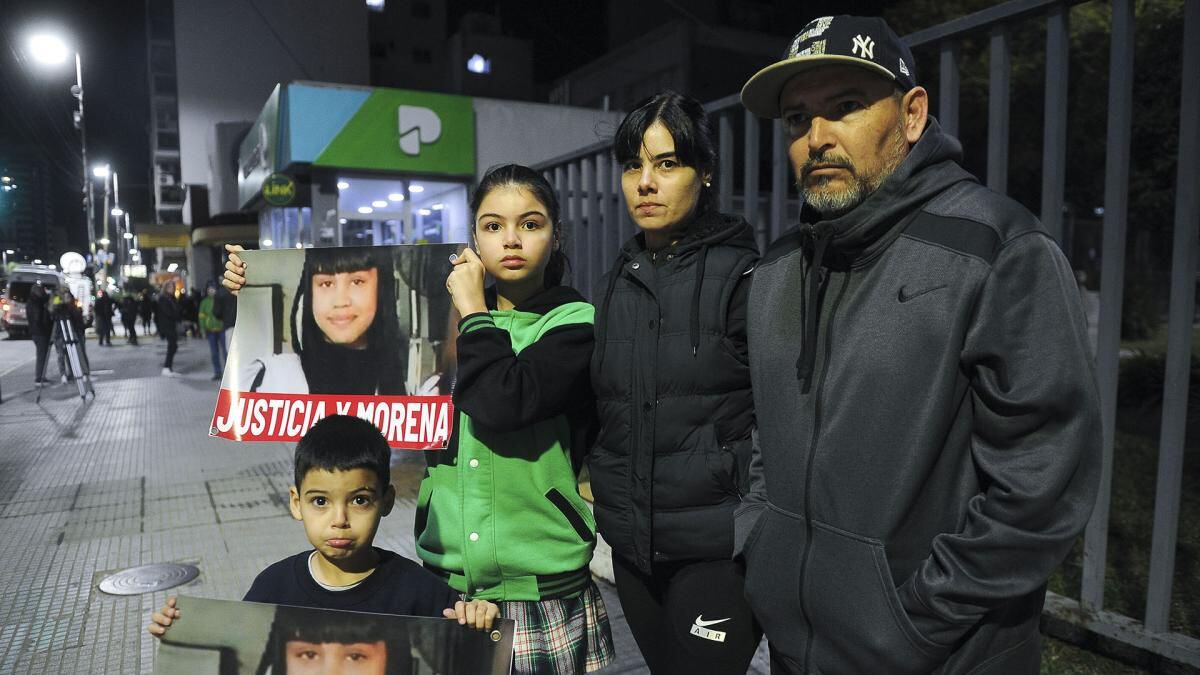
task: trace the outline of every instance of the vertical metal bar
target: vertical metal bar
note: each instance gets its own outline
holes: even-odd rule
[[[1120,333],[1125,263],[1131,134],[1134,45],[1134,0],[1112,0],[1112,20],[1108,98],[1107,148],[1101,272],[1101,298],[1097,352],[1097,374],[1102,410],[1103,441],[1101,474],[1098,498],[1085,534],[1081,603],[1086,609],[1097,611],[1103,608],[1108,531],[1111,500],[1111,485],[1119,364]]]
[[[758,218],[759,176],[759,120],[755,115],[747,110],[744,114],[744,183],[743,192],[744,196],[743,213],[745,219],[752,227],[758,243],[759,250],[765,250],[766,243],[766,234]]]
[[[568,229],[572,227],[569,214],[569,209],[567,183],[567,175],[565,165],[557,165],[553,167],[553,183],[555,191],[559,199],[562,211],[561,216]],[[574,260],[569,241],[565,251],[570,258]],[[564,276],[564,283],[570,284],[574,284],[573,273],[570,278]]]
[[[939,107],[938,120],[944,132],[953,136],[958,136],[959,120],[960,80],[960,45],[958,41],[948,40],[940,44]]]
[[[733,192],[733,168],[734,136],[731,113],[726,110],[719,113],[719,210],[726,213],[732,210]]]
[[[786,207],[786,202],[788,190],[787,181],[788,173],[787,138],[781,120],[775,119],[772,125],[772,166],[770,214],[771,219],[769,239],[773,241],[781,235],[787,224]]]
[[[601,230],[598,221],[598,210],[596,200],[596,157],[593,155],[582,159],[583,176],[582,176],[584,207],[584,216],[583,220],[586,224],[580,228],[581,240],[583,251],[580,258],[580,276],[576,288],[587,297],[591,297],[594,272],[593,261],[599,246],[595,245],[596,234]]]
[[[568,162],[567,167],[567,197],[569,220],[572,229],[576,232],[581,231],[582,210],[580,200],[580,185],[581,181],[580,170],[580,160],[576,159]],[[579,236],[569,239],[569,256],[574,260],[580,260],[583,254]],[[577,269],[572,275],[571,285],[577,287],[583,281]]]
[[[1063,206],[1065,183],[1065,161],[1067,141],[1067,96],[1069,49],[1069,7],[1064,3],[1056,6],[1047,14],[1046,33],[1045,115],[1043,135],[1043,165],[1041,211],[1041,221],[1047,230],[1069,256],[1069,242],[1063,242]]]
[[[613,161],[610,153],[604,152],[597,155],[597,191],[600,196],[602,235],[596,260],[597,264],[595,276],[602,274],[607,268],[608,263],[616,253],[620,237],[620,224],[617,219],[615,197],[612,182]]]
[[[1155,511],[1145,621],[1148,630],[1167,632],[1176,549],[1188,400],[1198,246],[1197,225],[1200,221],[1200,101],[1200,0],[1187,0],[1184,10],[1183,62],[1181,66],[1181,96],[1175,220],[1163,412],[1155,501]]]
[[[1007,190],[1009,127],[1009,107],[1011,61],[1007,26],[1000,24],[993,27],[990,39],[988,135],[987,158],[987,186],[1005,195]]]

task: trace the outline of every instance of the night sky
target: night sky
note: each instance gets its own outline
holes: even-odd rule
[[[26,52],[27,35],[40,25],[58,28],[82,57],[89,164],[109,162],[120,175],[121,200],[136,224],[151,217],[147,87],[144,0],[4,0],[0,24],[0,143],[26,145],[49,160],[55,223],[66,227],[72,244],[77,249],[87,246],[80,196],[79,136],[72,123],[74,71],[71,62],[53,69],[31,61]],[[448,35],[466,10],[499,13],[506,33],[534,41],[535,79],[546,84],[606,52],[607,29],[603,2],[499,2],[495,0],[449,0]],[[808,19],[831,11],[869,13],[885,3],[871,2],[775,2],[785,34],[794,32]]]

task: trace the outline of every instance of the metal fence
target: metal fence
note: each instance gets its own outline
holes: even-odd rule
[[[1200,640],[1170,631],[1168,623],[1179,520],[1200,222],[1200,0],[1184,0],[1180,120],[1166,366],[1149,579],[1144,615],[1140,621],[1105,609],[1104,589],[1110,512],[1127,227],[1134,71],[1134,0],[1111,0],[1111,31],[1099,326],[1096,360],[1103,415],[1103,465],[1099,498],[1085,534],[1081,592],[1078,600],[1050,593],[1046,605],[1047,626],[1067,626],[1069,630],[1054,630],[1066,639],[1088,630],[1120,645],[1132,646],[1189,666],[1200,667]],[[957,136],[959,128],[960,49],[964,38],[988,35],[989,77],[986,184],[999,192],[1007,191],[1011,60],[1009,39],[1015,26],[1039,21],[1045,29],[1045,113],[1043,133],[1041,222],[1056,239],[1062,241],[1067,139],[1067,92],[1070,8],[1082,0],[1015,0],[905,36],[905,40],[916,53],[935,49],[939,58],[937,116],[944,130]],[[760,120],[743,109],[737,94],[707,104],[719,134],[720,164],[717,177],[721,211],[740,213],[754,226],[761,249],[794,222],[801,206],[791,185],[782,123]],[[539,165],[564,200],[568,254],[574,266],[570,279],[586,296],[595,298],[595,283],[612,262],[621,243],[636,232],[621,199],[620,168],[614,164],[608,143],[599,143]],[[769,176],[760,175],[762,166],[769,166]]]

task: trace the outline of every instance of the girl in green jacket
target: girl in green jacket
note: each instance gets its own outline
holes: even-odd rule
[[[456,382],[452,393],[459,420],[449,449],[427,453],[429,466],[419,494],[416,528],[417,553],[427,566],[445,577],[453,588],[471,597],[498,602],[503,616],[517,620],[514,673],[576,673],[597,670],[612,660],[613,650],[606,610],[588,567],[595,541],[594,519],[576,487],[578,461],[587,448],[586,434],[594,411],[588,371],[593,342],[594,308],[575,290],[560,284],[565,269],[558,201],[542,174],[521,165],[506,165],[487,173],[471,200],[473,245],[455,258],[446,284],[459,315]],[[496,281],[485,289],[485,272]]]

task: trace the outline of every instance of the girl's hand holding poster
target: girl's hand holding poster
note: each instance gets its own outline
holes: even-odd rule
[[[247,282],[238,296],[238,315],[209,435],[243,441],[296,441],[318,420],[330,414],[354,414],[376,424],[394,448],[425,449],[445,447],[454,423],[450,391],[454,375],[453,343],[456,339],[452,304],[444,286],[450,258],[464,247],[458,243],[383,247],[320,248],[248,251],[239,254],[248,267]]]

